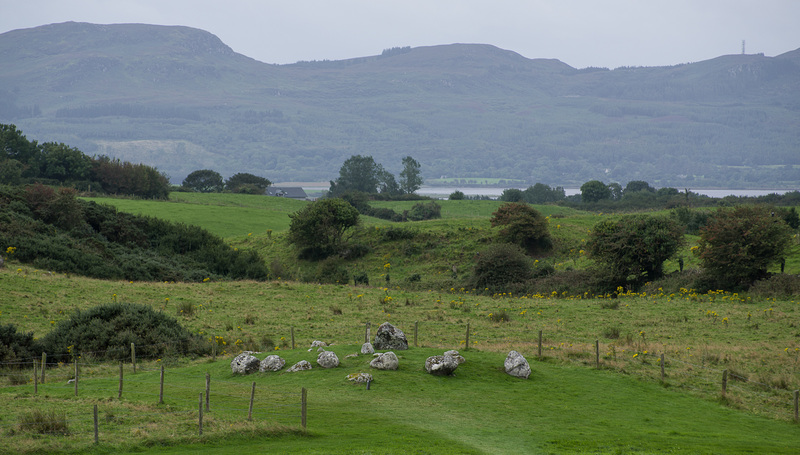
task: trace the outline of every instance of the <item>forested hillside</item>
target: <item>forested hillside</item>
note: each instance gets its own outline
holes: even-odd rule
[[[796,188],[800,174],[800,50],[773,57],[761,55],[731,55],[672,67],[573,68],[557,60],[533,59],[488,45],[461,44],[384,50],[380,55],[346,60],[270,65],[239,55],[210,33],[185,27],[64,23],[0,34],[0,123],[14,123],[29,136],[71,144],[89,155],[103,155],[157,167],[177,183],[194,169],[209,168],[228,176],[246,169],[275,181],[330,181],[343,161],[354,154],[370,155],[396,174],[402,156],[418,157],[423,177],[493,177],[568,186],[594,179],[622,182],[641,179],[656,186]]]

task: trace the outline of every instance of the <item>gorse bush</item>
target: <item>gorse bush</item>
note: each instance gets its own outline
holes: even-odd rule
[[[95,358],[109,360],[130,359],[130,343],[135,343],[137,357],[148,358],[156,358],[169,354],[180,355],[207,353],[208,347],[202,339],[186,330],[175,318],[154,310],[150,306],[130,303],[109,303],[73,313],[70,318],[61,322],[41,340],[42,349],[55,359],[68,359],[81,353],[91,353]]]
[[[77,199],[74,190],[66,189],[55,190],[41,185],[25,187],[0,187],[0,243],[17,246],[15,259],[47,270],[84,275],[97,278],[151,281],[201,281],[207,277],[260,279],[267,279],[268,271],[263,261],[255,252],[233,250],[222,239],[198,227],[118,212],[115,208]]]
[[[473,272],[471,287],[483,290],[487,289],[492,292],[499,291],[505,292],[514,284],[523,283],[532,278],[532,261],[522,250],[519,246],[508,244],[494,244],[478,255]]]
[[[547,251],[552,248],[552,240],[547,227],[547,220],[535,209],[524,203],[511,202],[502,205],[492,216],[491,223],[492,227],[500,227],[498,237],[501,241],[517,245],[524,249],[528,254],[533,254]]]
[[[22,333],[18,332],[15,324],[4,324],[0,326],[0,363],[4,363],[6,367],[23,368],[28,368],[30,364],[28,360],[40,354],[41,351],[34,338],[33,332]]]

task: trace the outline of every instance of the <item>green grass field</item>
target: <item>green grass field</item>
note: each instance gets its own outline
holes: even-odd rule
[[[371,243],[375,249],[357,265],[368,272],[372,286],[323,285],[283,280],[256,282],[159,283],[97,280],[51,273],[11,261],[0,272],[0,324],[12,323],[40,338],[74,311],[113,301],[143,303],[178,318],[192,332],[219,343],[216,362],[209,358],[139,359],[141,369],[134,375],[129,360],[125,365],[125,394],[117,400],[119,365],[95,361],[92,354],[81,355],[80,395],[74,397],[70,359],[48,371],[48,382],[33,395],[32,370],[0,369],[0,396],[5,397],[0,418],[0,434],[7,435],[3,450],[15,453],[63,452],[68,453],[236,453],[247,452],[328,453],[796,453],[800,435],[793,419],[793,391],[800,388],[800,298],[777,300],[723,292],[665,291],[652,286],[639,293],[622,292],[618,295],[481,295],[457,285],[451,267],[468,267],[471,256],[492,234],[487,217],[500,205],[495,201],[442,201],[442,220],[401,225],[419,231],[420,251],[409,252],[405,241],[380,242],[382,231],[396,225],[368,218],[358,240]],[[176,194],[182,203],[102,199],[125,210],[208,227],[240,248],[255,248],[293,275],[303,275],[315,265],[301,265],[283,242],[289,214],[304,204],[273,197]],[[243,349],[283,355],[289,365],[303,359],[313,362],[317,355],[306,350],[313,340],[329,341],[342,362],[337,369],[237,377],[230,374],[230,359]],[[578,249],[600,215],[544,205],[558,249],[553,259],[559,269],[589,265]],[[374,330],[386,320],[403,329],[412,345],[416,326],[417,346],[400,354],[400,371],[370,370],[367,357],[344,358],[359,350],[368,321]],[[72,428],[68,436],[40,436],[19,429],[19,415],[31,409],[64,410]],[[458,348],[467,359],[453,377],[433,377],[422,370],[425,357]],[[514,379],[502,371],[503,358],[512,348],[526,355],[534,371],[529,380]],[[198,394],[204,391],[206,372],[212,376],[212,406],[201,437],[197,435]],[[308,389],[308,432],[300,430],[298,405],[301,387]],[[346,381],[347,373],[370,372],[375,378],[370,391]],[[100,445],[93,446],[91,409],[97,403],[100,416]],[[253,422],[245,420],[252,382],[258,390]],[[159,367],[165,364],[165,404],[158,404]],[[422,283],[411,288],[405,279],[413,273],[423,273]],[[414,203],[373,203],[403,211]],[[721,397],[722,371],[728,370],[728,393]],[[660,354],[665,354],[665,381],[661,382]],[[257,229],[251,217],[274,232]],[[539,358],[538,331],[542,332],[542,354]],[[228,217],[218,224],[215,213]],[[595,364],[598,343],[600,368]]]

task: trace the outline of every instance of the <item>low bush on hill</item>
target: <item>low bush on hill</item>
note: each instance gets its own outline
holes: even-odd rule
[[[239,251],[230,247],[220,238],[199,227],[147,217],[118,212],[115,208],[78,199],[74,190],[64,188],[57,190],[40,185],[23,187],[0,187],[0,244],[15,246],[15,259],[42,269],[106,279],[119,279],[143,281],[201,281],[211,278],[251,279],[264,280],[270,274],[264,262],[254,251]]]
[[[159,358],[166,355],[203,354],[210,350],[209,345],[198,336],[190,333],[175,318],[154,310],[150,306],[130,303],[112,303],[101,305],[74,313],[69,319],[61,322],[41,340],[41,349],[53,358],[62,359],[83,354],[89,354],[98,359],[113,360],[130,359],[131,343],[135,343],[137,357],[146,358]]]

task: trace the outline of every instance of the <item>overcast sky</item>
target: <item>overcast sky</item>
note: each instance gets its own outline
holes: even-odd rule
[[[385,48],[459,43],[483,43],[514,51],[528,58],[556,58],[574,67],[659,66],[698,61],[741,52],[742,40],[746,40],[746,52],[774,56],[800,47],[800,0],[397,0],[68,0],[0,0],[0,32],[66,21],[101,23],[141,23],[190,26],[210,31],[237,52],[267,63],[291,63],[301,60],[337,60],[378,54]]]

